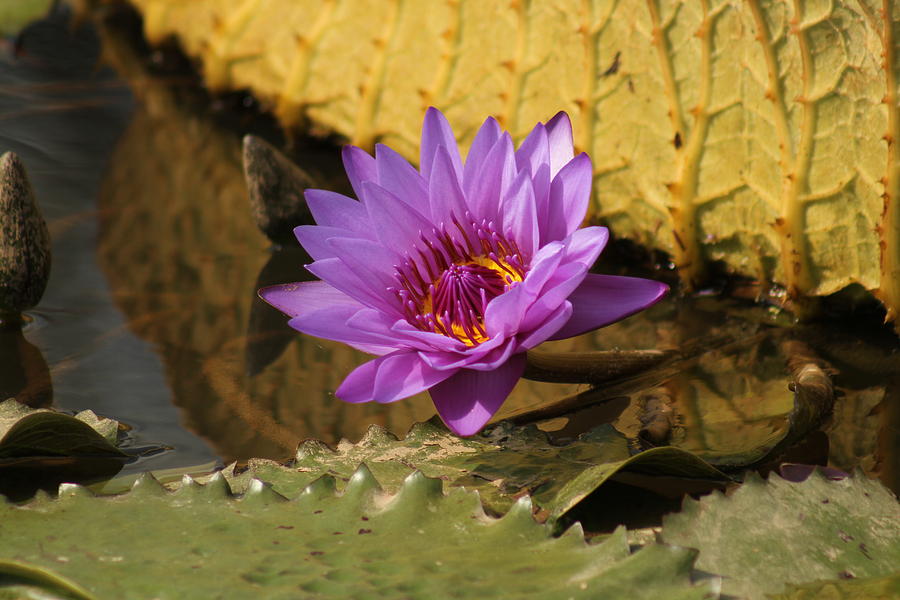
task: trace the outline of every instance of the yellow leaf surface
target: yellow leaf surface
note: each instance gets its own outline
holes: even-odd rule
[[[572,116],[577,147],[590,153],[595,167],[595,197],[591,217],[610,225],[616,234],[671,252],[685,282],[699,285],[711,261],[724,261],[733,271],[784,284],[794,297],[830,294],[854,282],[876,292],[892,312],[900,305],[900,169],[893,140],[900,138],[897,98],[897,8],[892,1],[788,0],[533,0],[191,0],[131,0],[144,13],[146,35],[153,43],[175,34],[188,54],[199,59],[208,85],[214,90],[249,89],[289,127],[312,125],[339,133],[365,148],[381,140],[415,161],[422,114],[429,104],[442,108],[466,146],[485,116],[493,115],[520,140],[535,123],[565,109]]]

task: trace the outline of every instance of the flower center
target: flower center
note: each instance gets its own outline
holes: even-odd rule
[[[390,289],[400,301],[408,322],[422,330],[441,334],[461,341],[470,346],[475,346],[489,339],[484,326],[484,315],[489,302],[506,291],[511,286],[523,280],[526,272],[525,262],[516,244],[498,233],[490,222],[476,223],[468,215],[464,225],[454,218],[455,231],[452,236],[444,226],[420,237],[424,248],[415,248],[415,257],[411,252],[402,265],[395,265],[398,287]]]
[[[475,263],[452,265],[441,275],[429,297],[431,308],[430,312],[438,316],[443,326],[449,325],[454,337],[475,343],[479,343],[487,339],[483,326],[483,318],[488,302],[505,291],[507,283],[497,270]]]

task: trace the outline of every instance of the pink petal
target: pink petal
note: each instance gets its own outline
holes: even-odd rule
[[[574,154],[573,145],[574,147],[571,123],[568,116],[565,112],[558,112],[551,120],[546,123],[549,144],[550,162],[551,171],[550,175],[551,179],[572,159]]]
[[[542,229],[542,243],[565,238],[577,229],[585,217],[590,199],[593,173],[590,158],[583,152],[566,164],[552,180],[550,191],[548,209],[548,218],[546,224]]]
[[[520,146],[516,153],[516,161],[518,170],[521,171],[525,170],[532,174],[536,173],[539,167],[545,164],[549,164],[549,142],[546,128],[542,123],[538,123],[525,139]]]
[[[435,155],[428,187],[428,195],[431,215],[436,225],[445,224],[447,228],[456,234],[455,229],[452,224],[454,218],[462,222],[468,209],[465,198],[460,187],[459,179],[456,175],[450,154],[445,147],[439,146]]]
[[[440,416],[450,429],[459,435],[466,436],[472,435],[480,431],[501,406],[525,370],[525,354],[518,354],[511,357],[506,363],[491,371],[478,371],[462,369],[452,377],[432,387],[430,391],[435,406]]]
[[[325,190],[307,189],[304,193],[307,204],[315,220],[318,225],[340,228],[364,234],[364,237],[372,237],[371,226],[364,204],[346,196]]]
[[[369,402],[374,399],[374,386],[378,368],[381,363],[390,354],[367,362],[361,365],[348,374],[335,392],[335,396],[344,402],[353,403],[360,403]]]
[[[351,237],[358,238],[360,234],[340,228],[316,225],[302,225],[294,228],[293,232],[298,241],[313,260],[318,260],[335,257],[333,249],[328,243],[328,239],[339,237]]]
[[[347,376],[335,392],[338,398],[349,403],[360,403],[374,401],[385,403],[396,401],[416,394],[452,376],[454,371],[442,372],[436,371],[423,364],[416,353],[402,350],[385,355],[359,366]]]
[[[471,189],[475,179],[480,171],[483,164],[489,152],[501,135],[501,129],[497,121],[492,117],[488,117],[484,122],[475,137],[471,146],[465,162],[463,181],[463,189],[468,193]]]
[[[376,241],[354,238],[330,238],[327,243],[334,249],[334,253],[360,280],[365,282],[374,293],[387,297],[387,288],[398,285],[394,273],[394,267],[399,261],[399,255]]]
[[[386,348],[388,352],[395,351],[396,347],[390,347],[390,337],[360,331],[348,325],[347,321],[360,310],[356,306],[346,305],[335,305],[330,307],[304,313],[291,319],[288,323],[291,327],[303,333],[324,339],[350,344],[356,347],[363,346],[367,348],[372,347],[375,354],[384,354]],[[365,348],[363,351],[371,352]]]
[[[523,317],[519,329],[520,333],[531,331],[538,327],[550,317],[569,297],[583,281],[587,273],[587,269],[579,263],[569,263],[560,267],[543,288],[536,299],[528,308]]]
[[[563,339],[587,332],[623,319],[658,302],[668,290],[668,286],[660,282],[640,278],[595,274],[588,274],[582,283],[568,298],[573,306],[573,314],[569,321],[549,339]]]
[[[461,180],[463,170],[456,140],[448,122],[442,113],[434,107],[430,107],[426,112],[423,124],[420,154],[420,171],[425,180],[429,180],[433,161],[439,146],[444,146],[450,155],[454,170],[458,180]]]
[[[499,336],[504,338],[517,332],[525,312],[535,300],[546,282],[553,276],[564,256],[565,248],[560,242],[554,242],[540,249],[533,259],[533,264],[524,281],[512,287],[504,293],[490,301],[485,312],[484,322],[489,337],[494,338]]]
[[[375,159],[362,149],[357,147],[348,145],[343,147],[342,152],[342,158],[346,173],[353,189],[360,201],[364,199],[362,183],[366,181],[377,181]]]
[[[463,344],[455,340],[439,334],[417,330],[410,326],[404,329],[403,324],[408,325],[405,319],[389,316],[375,309],[366,308],[358,312],[347,320],[347,325],[362,332],[368,332],[384,337],[385,341],[394,345],[395,349],[400,348],[407,348],[425,351],[437,350],[442,352],[449,352]]]
[[[504,340],[500,345],[484,355],[480,360],[472,362],[466,365],[466,369],[481,371],[494,371],[500,366],[508,361],[511,356],[516,350],[517,344],[514,338]]]
[[[383,288],[373,284],[370,277],[361,278],[339,258],[329,258],[315,261],[314,263],[306,265],[306,269],[318,278],[363,304],[390,314],[400,315],[397,307],[391,303],[393,299],[386,297]]]
[[[402,201],[408,204],[421,213],[428,214],[426,181],[403,157],[390,148],[382,144],[377,144],[375,159],[379,186],[393,194]],[[369,201],[368,191],[364,191],[368,199]]]
[[[455,371],[441,371],[431,368],[422,361],[416,352],[407,351],[395,353],[384,357],[378,368],[374,384],[374,400],[380,403],[388,403],[410,397],[429,388],[454,375]]]
[[[392,249],[397,254],[397,258],[413,251],[415,246],[419,243],[420,232],[429,232],[433,227],[432,223],[417,210],[397,197],[389,191],[372,182],[368,182],[363,185],[368,199],[366,205],[375,235],[384,247]],[[427,200],[423,191],[422,207],[428,211]],[[366,261],[370,260],[367,255],[358,255]],[[393,272],[393,265],[398,263],[392,262],[390,272]]]
[[[508,234],[511,239],[515,240],[520,249],[526,254],[525,260],[529,260],[536,251],[540,235],[536,213],[535,199],[530,174],[526,171],[520,171],[513,182],[502,203],[503,232]]]
[[[565,241],[566,247],[565,262],[578,262],[584,265],[586,269],[590,269],[594,264],[609,240],[609,230],[605,227],[593,226],[575,230]]]
[[[556,307],[552,314],[545,318],[542,324],[521,339],[516,349],[519,352],[531,349],[542,343],[548,339],[559,330],[570,320],[573,310],[572,304],[568,301],[564,301],[563,303]]]
[[[346,294],[336,289],[323,281],[308,281],[270,286],[259,290],[258,295],[266,302],[290,317],[294,317],[337,305],[344,305],[355,307],[357,311],[364,308],[364,306]]]
[[[477,346],[467,347],[460,351],[451,352],[431,351],[420,351],[420,355],[427,364],[435,369],[442,370],[465,368],[469,368],[470,364],[482,361],[484,357],[493,352],[508,341],[503,336],[494,336]]]
[[[506,191],[511,185],[516,175],[514,147],[509,133],[503,133],[490,151],[476,177],[471,188],[466,190],[466,195],[472,214],[477,221],[486,220],[492,223],[497,219],[500,201]]]

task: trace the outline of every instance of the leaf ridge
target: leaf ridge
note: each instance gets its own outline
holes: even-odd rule
[[[304,100],[309,85],[311,60],[324,33],[332,22],[332,18],[336,4],[336,0],[323,0],[319,8],[318,14],[308,33],[299,33],[295,34],[296,52],[294,59],[291,64],[275,106],[274,111],[277,118],[290,127],[300,123],[303,109],[309,102]]]
[[[375,141],[374,119],[385,86],[383,82],[386,70],[386,63],[395,39],[394,33],[400,20],[405,0],[391,0],[384,4],[386,13],[382,31],[373,41],[375,48],[374,55],[370,69],[361,88],[361,92],[354,129],[353,144],[368,150],[373,149]]]
[[[241,37],[258,12],[259,0],[245,0],[240,6],[223,21],[217,20],[211,34],[207,49],[208,57],[204,74],[209,87],[213,89],[225,89],[231,84],[230,69],[233,62],[262,54],[259,52],[251,53],[244,56],[234,55],[234,49]]]
[[[883,61],[886,89],[883,101],[887,109],[887,131],[885,137],[887,144],[887,157],[886,172],[883,182],[884,186],[882,222],[878,228],[880,238],[881,266],[880,286],[874,293],[885,303],[887,309],[886,321],[891,321],[897,318],[897,311],[900,306],[900,156],[898,156],[897,145],[900,140],[900,109],[898,105],[897,82],[896,72],[897,66],[896,45],[893,32],[894,20],[892,0],[883,0],[882,9],[882,28],[880,34],[883,50]],[[869,14],[868,8],[864,2],[860,2],[861,8]]]
[[[796,299],[809,292],[813,287],[810,265],[804,234],[806,222],[803,194],[808,191],[808,180],[813,148],[817,107],[812,95],[814,79],[814,64],[807,34],[808,27],[818,22],[804,23],[804,8],[798,0],[793,0],[794,15],[790,32],[796,35],[802,68],[802,86],[801,95],[793,100],[801,106],[800,138],[784,185],[779,216],[774,226],[780,235],[785,284],[791,297]]]
[[[515,11],[516,23],[515,31],[516,39],[512,58],[501,65],[509,71],[509,90],[500,92],[500,98],[504,101],[502,110],[497,118],[502,127],[515,136],[518,131],[518,119],[522,90],[528,71],[521,68],[525,57],[525,49],[531,21],[528,17],[527,11],[530,6],[529,0],[511,0],[510,7]]]
[[[700,160],[708,132],[712,69],[712,30],[719,10],[711,12],[708,0],[701,0],[703,19],[695,35],[701,42],[700,86],[698,103],[691,110],[694,120],[692,129],[688,132],[671,59],[671,48],[665,36],[665,30],[660,21],[659,9],[654,0],[648,2],[653,29],[653,42],[656,47],[670,105],[671,120],[675,131],[673,138],[677,158],[676,179],[667,186],[673,203],[669,208],[675,241],[674,251],[676,263],[683,281],[690,289],[701,283],[705,267],[705,261],[701,255],[697,233],[696,203]]]
[[[440,105],[447,94],[451,79],[451,73],[455,71],[459,58],[462,39],[462,3],[457,0],[446,0],[450,9],[451,19],[448,23],[446,29],[441,33],[442,47],[438,65],[430,87],[421,91],[423,102],[423,113],[428,107]]]

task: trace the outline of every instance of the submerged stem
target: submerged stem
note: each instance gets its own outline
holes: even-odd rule
[[[555,383],[583,383],[596,384],[634,375],[643,371],[657,366],[678,354],[674,351],[652,350],[623,350],[565,353],[559,353],[530,350],[527,354],[527,365],[523,377],[531,380]]]

